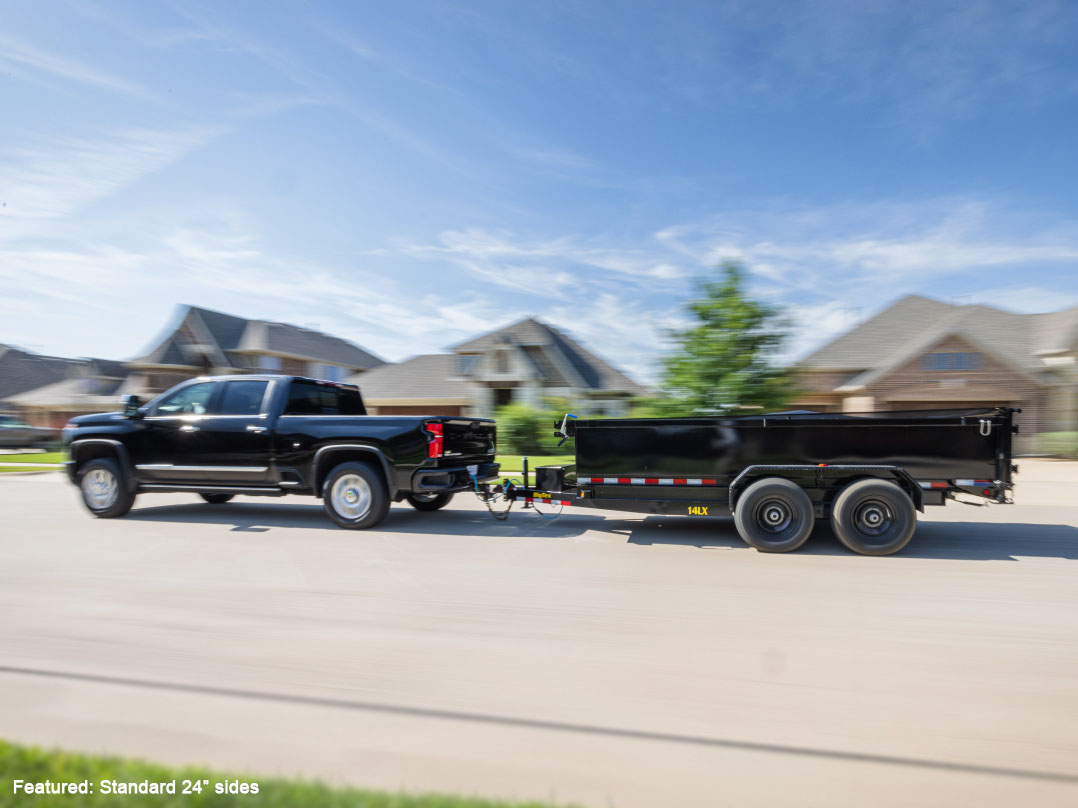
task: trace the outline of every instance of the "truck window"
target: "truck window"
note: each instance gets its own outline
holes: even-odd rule
[[[186,386],[167,396],[158,403],[153,414],[160,416],[188,414],[204,414],[216,388],[216,382],[206,382]]]
[[[262,403],[268,385],[268,381],[244,380],[223,382],[224,390],[215,409],[216,414],[227,415],[259,415],[262,411]]]
[[[361,397],[358,391],[329,384],[301,381],[293,381],[290,388],[288,402],[284,414],[303,415],[365,415],[366,413]]]

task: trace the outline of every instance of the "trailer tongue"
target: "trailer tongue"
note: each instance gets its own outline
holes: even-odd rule
[[[836,536],[853,552],[881,556],[902,550],[914,533],[917,512],[969,493],[981,503],[1012,503],[1012,442],[1015,407],[852,414],[786,413],[733,417],[641,419],[562,420],[560,435],[575,438],[576,465],[537,468],[535,488],[506,481],[501,486],[476,485],[477,494],[500,516],[519,499],[527,506],[546,503],[557,509],[569,506],[698,517],[734,516],[737,529],[747,544],[766,552],[784,552],[796,549],[807,539],[817,519],[829,519]],[[495,511],[493,502],[505,501],[505,511]]]

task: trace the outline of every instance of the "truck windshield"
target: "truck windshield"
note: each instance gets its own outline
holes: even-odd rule
[[[365,415],[366,412],[359,391],[330,384],[302,381],[292,381],[285,414],[302,415]]]

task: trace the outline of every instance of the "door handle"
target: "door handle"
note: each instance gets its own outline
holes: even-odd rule
[[[248,425],[246,428],[247,431],[254,433],[261,433],[266,431],[266,427],[255,425]]]
[[[182,432],[187,432],[187,433],[199,431],[201,427],[193,425],[187,424],[180,427],[179,431]]]

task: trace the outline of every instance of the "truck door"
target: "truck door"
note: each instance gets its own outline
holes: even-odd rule
[[[139,424],[139,430],[131,450],[132,458],[143,480],[156,482],[199,482],[201,470],[205,463],[206,448],[202,427],[210,406],[219,390],[219,382],[203,381],[183,385],[168,393],[156,403]]]
[[[272,483],[271,440],[268,408],[273,381],[254,379],[237,379],[218,382],[222,390],[213,400],[209,410],[200,423],[200,443],[202,447],[202,481],[212,484],[268,485]]]

